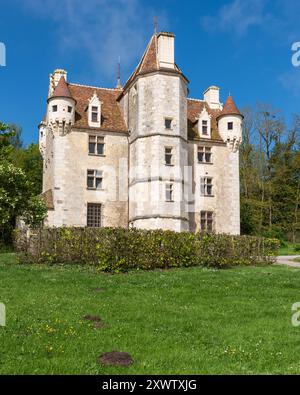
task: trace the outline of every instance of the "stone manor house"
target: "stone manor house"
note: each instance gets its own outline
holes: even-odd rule
[[[240,234],[239,155],[239,146],[241,142],[243,117],[230,95],[223,106],[220,100],[218,87],[212,85],[205,91],[202,99],[188,99],[188,80],[174,61],[174,37],[172,33],[160,32],[153,35],[138,65],[123,87],[119,81],[116,88],[111,89],[82,85],[68,82],[66,71],[58,69],[51,74],[46,115],[39,127],[39,144],[43,159],[43,197],[47,204],[48,214],[45,222],[46,226],[111,227],[134,227],[150,229],[162,228],[178,231],[213,231],[219,233]]]

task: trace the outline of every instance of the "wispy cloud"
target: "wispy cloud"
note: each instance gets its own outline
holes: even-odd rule
[[[57,41],[61,49],[70,53],[80,51],[85,58],[84,64],[90,63],[91,71],[101,73],[112,79],[115,75],[117,61],[120,55],[123,70],[127,73],[137,59],[138,55],[142,53],[151,30],[153,15],[159,15],[160,22],[167,26],[167,19],[164,15],[137,0],[90,0],[86,1],[78,0],[28,0],[22,4],[38,17],[50,19],[54,22],[57,29]]]
[[[263,26],[271,17],[266,11],[266,6],[267,0],[234,0],[222,6],[214,16],[204,16],[201,21],[204,29],[211,32],[216,31],[231,32],[239,36],[244,35],[251,27]]]

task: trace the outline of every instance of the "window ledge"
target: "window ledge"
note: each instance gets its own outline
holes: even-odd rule
[[[199,195],[202,197],[215,197],[215,195]]]
[[[91,188],[87,187],[86,189],[88,190],[95,191],[105,191],[105,189],[101,188],[102,189],[98,188]]]
[[[96,154],[90,153],[87,155],[92,156],[103,157],[107,157],[106,156],[105,154]]]
[[[203,164],[212,165],[215,163],[211,162],[204,162],[198,161],[198,164]]]
[[[170,167],[174,167],[176,165],[172,164],[166,164],[165,162],[165,166]]]

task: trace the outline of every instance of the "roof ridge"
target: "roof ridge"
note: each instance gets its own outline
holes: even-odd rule
[[[202,99],[190,98],[189,97],[186,99],[194,101],[204,102],[206,101]]]
[[[119,91],[122,89],[118,88],[112,88],[98,87],[89,85],[85,85],[77,83],[69,83],[69,85],[83,87],[95,89],[98,89],[112,91]]]

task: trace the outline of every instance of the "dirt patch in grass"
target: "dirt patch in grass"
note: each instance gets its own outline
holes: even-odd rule
[[[107,327],[107,323],[106,325],[99,316],[86,315],[82,318],[85,320],[92,322],[95,329],[100,329],[106,327]]]
[[[92,288],[91,291],[98,293],[106,291],[104,290],[106,289],[99,287],[95,287],[97,288]]]
[[[106,365],[123,366],[128,366],[132,364],[133,360],[130,354],[124,352],[114,351],[112,352],[107,352],[100,355],[99,360],[98,358],[99,363]]]

